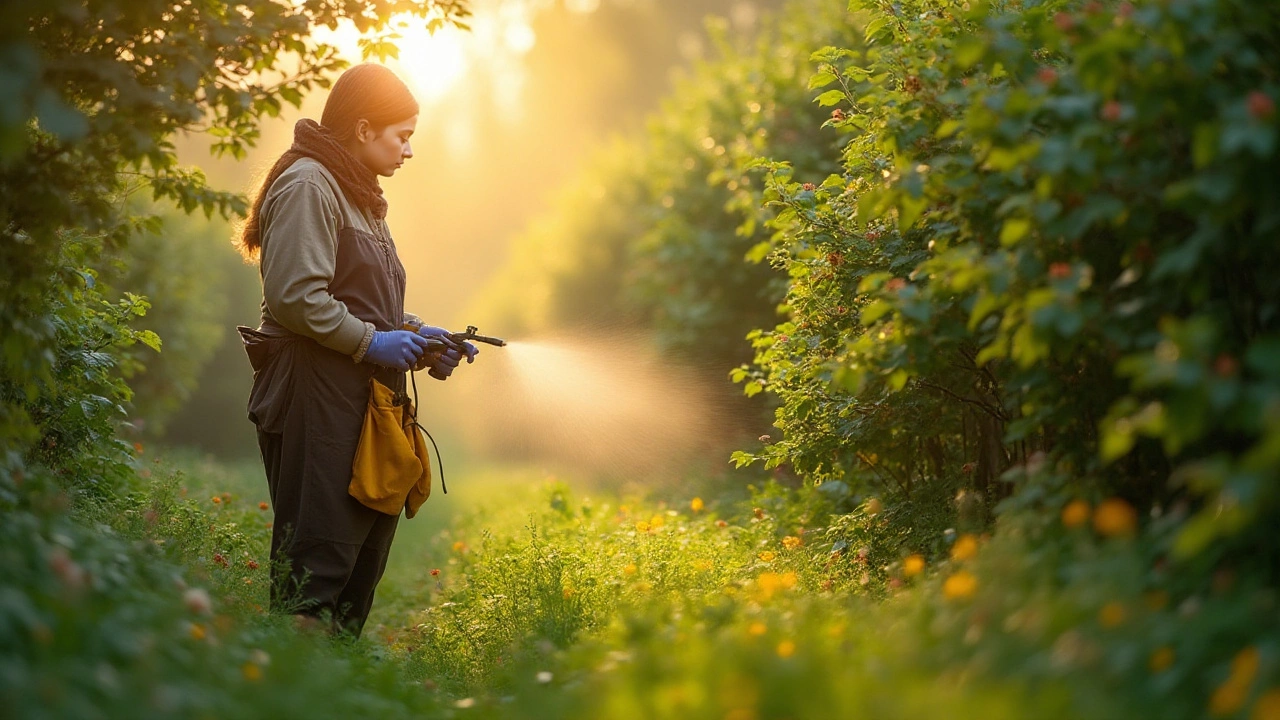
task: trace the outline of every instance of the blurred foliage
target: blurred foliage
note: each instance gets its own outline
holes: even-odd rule
[[[736,371],[750,392],[766,389],[783,400],[776,419],[785,439],[737,459],[791,465],[817,481],[838,479],[910,498],[923,484],[968,489],[985,505],[1057,472],[1072,478],[1055,492],[1091,498],[1116,491],[1143,509],[1190,502],[1195,511],[1169,548],[1176,558],[1214,565],[1239,561],[1274,581],[1276,544],[1262,537],[1280,513],[1280,356],[1280,291],[1274,249],[1280,236],[1275,98],[1280,27],[1274,14],[1250,2],[1179,0],[1167,3],[855,4],[863,42],[814,52],[819,102],[832,110],[827,125],[846,133],[842,172],[812,183],[785,162],[765,161],[777,235],[760,252],[790,278],[787,322],[754,335],[757,364]],[[1056,502],[1043,488],[1018,500]]]
[[[713,21],[708,25],[715,55],[676,79],[674,89],[637,138],[617,139],[598,152],[586,170],[531,228],[513,243],[511,257],[484,290],[476,313],[517,335],[569,329],[653,330],[659,347],[717,372],[748,359],[750,350],[740,339],[749,329],[772,320],[784,287],[763,268],[741,262],[746,251],[769,236],[764,222],[773,213],[761,207],[761,181],[745,170],[761,154],[783,154],[817,175],[835,170],[836,136],[809,133],[822,115],[802,81],[810,48],[844,38],[843,2],[797,3],[769,21],[753,40],[732,39],[724,23]]]

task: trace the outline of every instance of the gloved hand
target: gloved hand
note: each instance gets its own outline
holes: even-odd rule
[[[428,343],[424,337],[413,332],[399,330],[385,332],[375,331],[363,360],[382,366],[406,371],[415,365],[424,354]]]
[[[474,362],[474,358],[479,351],[471,342],[456,343],[448,330],[435,326],[423,325],[417,331],[420,336],[430,338],[435,338],[445,343],[447,347],[443,352],[437,354],[433,353],[424,356],[415,369],[421,369],[425,367],[431,367],[438,379],[442,380],[450,376],[454,369],[459,365],[464,354],[467,359],[468,363]]]

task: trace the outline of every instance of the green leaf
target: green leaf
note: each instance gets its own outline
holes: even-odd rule
[[[808,89],[812,90],[824,87],[835,81],[838,77],[832,72],[824,70],[812,75],[808,84]]]
[[[815,100],[821,107],[825,107],[835,105],[847,99],[846,95],[842,90],[836,89],[827,91],[819,95]]]
[[[1032,223],[1029,219],[1021,218],[1011,218],[1004,221],[1000,234],[999,240],[1001,245],[1007,247],[1017,243],[1027,236],[1030,232],[1032,227]]]

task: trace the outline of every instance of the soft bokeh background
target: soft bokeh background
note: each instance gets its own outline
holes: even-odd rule
[[[747,42],[766,14],[782,3],[772,0],[476,0],[470,33],[449,28],[431,36],[418,26],[401,28],[400,57],[387,62],[411,84],[422,105],[412,160],[383,186],[390,202],[389,220],[409,275],[407,307],[433,323],[457,329],[475,321],[480,291],[506,261],[513,238],[526,231],[604,143],[638,133],[677,75],[713,51],[705,20],[716,15],[732,42]],[[233,326],[256,325],[260,292],[255,268],[244,264],[230,247],[231,227],[223,222],[173,217],[162,237],[140,240],[134,247],[176,270],[171,276],[159,271],[131,283],[155,302],[148,321],[162,326],[181,323],[189,332],[166,335],[167,350],[137,378],[138,438],[191,447],[226,458],[256,454],[256,442],[243,410],[251,376]],[[722,363],[700,375],[662,366],[647,338],[624,328],[600,328],[593,341],[608,336],[607,348],[543,349],[537,367],[577,377],[587,372],[611,374],[632,389],[627,419],[574,416],[601,398],[596,394],[574,404],[577,386],[539,398],[476,394],[477,387],[494,386],[515,370],[496,348],[446,386],[427,380],[422,404],[433,412],[433,430],[452,439],[450,426],[462,418],[510,419],[518,404],[526,422],[562,422],[562,443],[554,451],[600,443],[588,428],[621,422],[610,437],[639,434],[670,441],[673,434],[697,441],[687,449],[696,453],[713,447],[714,465],[725,463],[718,444],[700,445],[697,438],[713,438],[720,424],[714,416],[687,417],[670,409],[700,401],[714,415],[733,414],[727,386],[705,391],[706,376],[728,385]],[[215,186],[250,192],[273,161],[290,143],[292,124],[301,117],[319,117],[326,93],[321,90],[263,127],[259,145],[244,161],[209,157],[207,138],[185,138],[181,147],[185,160],[206,170]],[[635,464],[653,456],[648,443],[630,440],[602,452]],[[355,28],[342,27],[321,39],[338,45],[352,61],[360,57]],[[518,454],[529,444],[514,442],[505,449]],[[540,420],[528,414],[534,402],[544,411]],[[481,327],[481,331],[504,336],[504,327]],[[165,277],[187,278],[177,287]],[[747,350],[740,337],[725,338]]]

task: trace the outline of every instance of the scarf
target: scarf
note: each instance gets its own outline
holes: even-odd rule
[[[313,120],[304,118],[297,122],[294,129],[294,142],[282,158],[281,164],[286,167],[301,157],[309,157],[322,163],[335,178],[347,199],[358,207],[369,210],[376,219],[384,219],[387,214],[388,204],[375,174],[356,159],[345,147],[335,139],[331,131]]]

